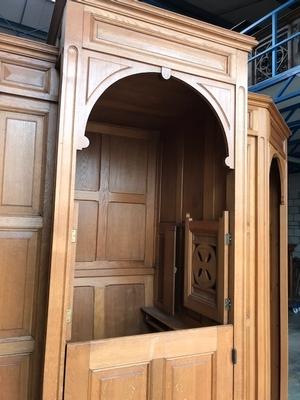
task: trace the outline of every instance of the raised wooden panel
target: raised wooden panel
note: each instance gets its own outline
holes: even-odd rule
[[[128,54],[128,52],[134,54],[135,59],[147,60],[153,63],[157,63],[157,59],[168,60],[168,65],[175,69],[192,71],[197,72],[202,69],[208,73],[221,75],[223,78],[228,77],[234,74],[231,63],[232,54],[230,48],[210,42],[208,51],[204,41],[193,36],[189,36],[182,32],[174,31],[172,25],[163,27],[159,23],[147,22],[141,19],[125,17],[118,15],[117,25],[115,15],[106,11],[104,15],[89,12],[85,13],[84,26],[84,42],[86,47],[100,51],[104,49],[111,54]],[[176,51],[179,42],[180,52]]]
[[[147,142],[143,140],[123,137],[112,136],[110,139],[110,165],[109,188],[110,192],[124,193],[145,194],[146,190],[147,166]]]
[[[215,368],[214,361],[214,354],[205,354],[201,355],[196,355],[188,357],[183,357],[172,359],[167,359],[165,365],[165,393],[164,400],[194,400],[198,399],[205,400],[214,400],[214,390],[213,385],[216,384],[213,373]]]
[[[113,275],[109,270],[107,276],[100,277],[96,277],[87,271],[87,275],[92,275],[81,278],[76,278],[74,282],[73,318],[72,325],[72,341],[95,339],[100,339],[108,337],[125,336],[142,333],[147,331],[143,321],[141,307],[153,305],[153,275],[133,275],[123,274],[122,271],[117,271],[117,275]]]
[[[76,169],[76,182],[75,186],[77,190],[86,191],[98,191],[100,186],[100,166],[101,144],[101,135],[97,134],[87,134],[90,143],[88,147],[82,150],[77,152]]]
[[[77,242],[76,261],[93,261],[96,259],[97,237],[98,206],[98,203],[93,201],[79,201],[78,231]]]
[[[148,400],[148,389],[147,385],[148,381],[148,364],[141,365],[105,370],[97,372],[93,372],[91,376],[91,384],[90,399],[105,400]]]
[[[110,203],[108,208],[107,239],[107,257],[111,260],[143,260],[145,255],[145,226],[146,210],[144,205],[140,204]]]
[[[75,198],[80,200],[78,232],[78,240],[76,262],[86,262],[99,261],[99,269],[102,261],[144,261],[147,266],[153,266],[155,176],[156,166],[155,140],[150,139],[149,132],[133,128],[104,124],[90,123],[89,126],[94,132],[87,135],[91,144],[88,148],[78,152],[77,157],[76,180],[76,189]]]
[[[0,157],[3,167],[0,177],[1,205],[0,211],[3,213],[14,213],[37,214],[40,210],[41,203],[40,192],[41,182],[43,170],[43,153],[44,137],[46,133],[43,129],[43,118],[32,115],[1,112],[0,117],[0,138],[1,144]]]
[[[49,80],[50,70],[43,70],[27,66],[8,63],[3,62],[2,65],[1,83],[11,85],[22,88],[26,87],[38,91],[48,91],[49,84]]]
[[[33,184],[34,164],[35,150],[36,122],[24,121],[8,118],[6,122],[7,126],[4,154],[4,173],[3,182],[2,205],[11,205],[32,206],[32,194]],[[16,148],[18,148],[18,155],[16,158]]]
[[[202,328],[134,336],[81,343],[68,343],[65,388],[65,400],[87,400],[102,399],[104,394],[108,396],[105,400],[141,399],[154,400],[227,400],[232,399],[233,387],[233,365],[231,359],[231,353],[233,342],[233,326],[219,326],[221,327]]]
[[[72,341],[87,340],[92,340],[94,337],[94,287],[74,287],[73,296],[73,305],[72,328]]]
[[[18,232],[2,231],[0,234],[0,252],[2,256],[0,280],[0,337],[10,337],[15,336],[30,335],[32,330],[33,299],[36,269],[37,233],[33,232]]]
[[[141,284],[125,284],[121,285],[111,285],[107,286],[104,293],[105,301],[105,328],[107,337],[115,337],[127,335],[132,335],[141,333],[144,329],[141,309],[145,304],[145,287]]]
[[[25,400],[29,399],[28,394],[28,383],[29,367],[30,355],[19,355],[17,356],[8,356],[0,357],[0,400]]]

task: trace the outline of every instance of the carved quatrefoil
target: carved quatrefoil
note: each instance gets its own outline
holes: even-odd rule
[[[205,244],[200,244],[196,246],[193,254],[193,258],[192,262],[194,279],[195,283],[202,289],[207,289],[211,288],[215,285],[216,279],[216,255],[215,250],[212,246]]]

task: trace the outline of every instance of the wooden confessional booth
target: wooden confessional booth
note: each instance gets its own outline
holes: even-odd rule
[[[134,0],[69,0],[66,5],[62,33],[60,57],[60,90],[57,149],[55,145],[57,82],[55,67],[58,57],[58,48],[0,35],[0,88],[5,93],[0,100],[1,175],[0,248],[4,255],[0,280],[0,400],[122,400],[287,400],[287,343],[286,222],[287,128],[269,98],[247,94],[247,53],[255,43],[254,39],[159,9]],[[51,214],[54,209],[51,269],[49,265]],[[50,269],[48,312],[46,316],[47,278]],[[53,177],[55,159],[57,164],[55,185]],[[46,325],[44,372],[42,367]],[[52,187],[56,195],[52,203]],[[42,396],[41,375],[44,379]]]
[[[243,301],[245,253],[247,58],[254,39],[158,9],[133,0],[107,1],[67,1],[63,29],[58,161],[44,382],[44,400],[60,398],[63,392],[65,400],[170,399],[231,399],[243,390],[243,330],[233,328],[243,324]],[[240,361],[234,369],[236,358]]]

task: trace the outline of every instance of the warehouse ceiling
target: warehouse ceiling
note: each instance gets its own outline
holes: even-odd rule
[[[231,29],[242,22],[235,30],[241,29],[251,22],[261,17],[284,2],[281,0],[228,0],[224,1],[216,0],[142,0],[145,2],[202,20],[208,22]],[[55,4],[55,0],[0,0],[0,31],[39,40],[46,41],[51,19]],[[56,0],[57,4],[65,0]]]
[[[231,29],[238,25],[241,29],[278,7],[286,1],[284,0],[227,0],[225,1],[215,0],[143,0],[142,1],[155,5],[171,9],[176,12],[182,13],[217,25]]]

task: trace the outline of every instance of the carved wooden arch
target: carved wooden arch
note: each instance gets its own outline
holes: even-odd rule
[[[199,94],[209,105],[212,111],[215,115],[222,129],[227,158],[225,160],[226,165],[230,168],[234,169],[234,88],[232,85],[221,83],[196,76],[191,75],[156,66],[146,65],[136,63],[136,66],[116,65],[112,63],[112,67],[110,71],[106,70],[107,76],[103,74],[99,74],[99,81],[91,90],[87,79],[86,98],[85,104],[81,108],[80,118],[77,118],[76,123],[75,132],[77,132],[77,151],[89,146],[88,138],[85,135],[85,129],[90,114],[95,104],[101,97],[105,91],[118,81],[134,75],[149,73],[160,73],[164,79],[173,78],[188,86]],[[99,60],[99,69],[102,63]]]

